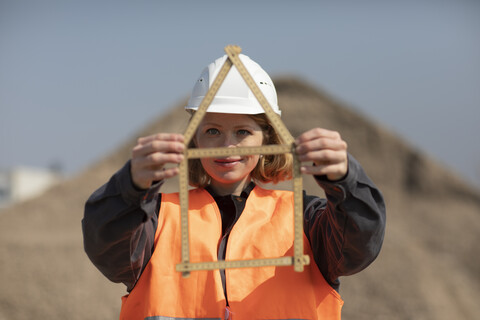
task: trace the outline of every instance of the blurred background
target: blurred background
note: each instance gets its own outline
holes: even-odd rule
[[[189,94],[198,75],[207,64],[222,55],[225,44],[237,44],[274,77],[284,74],[294,74],[310,82],[408,140],[474,184],[480,187],[480,149],[478,144],[480,111],[480,2],[475,0],[403,1],[180,1],[18,1],[0,0],[0,170],[21,166],[52,169],[67,176],[77,173],[119,145],[143,126]]]
[[[387,231],[381,254],[373,264],[356,276],[342,278],[341,293],[345,300],[342,318],[359,320],[474,319],[480,314],[480,218],[480,127],[480,0],[334,1],[146,1],[0,0],[0,284],[0,320],[55,319],[118,319],[121,296],[125,294],[125,286],[107,281],[84,254],[81,222],[86,198],[128,160],[135,137],[162,131],[181,132],[188,120],[183,106],[199,74],[207,64],[224,54],[223,47],[236,43],[271,75],[276,84],[285,123],[294,136],[316,125],[339,131],[349,144],[349,151],[357,158],[384,195],[387,205]],[[312,195],[322,193],[311,177],[304,177],[304,188]],[[161,191],[176,191],[175,179],[170,179]]]

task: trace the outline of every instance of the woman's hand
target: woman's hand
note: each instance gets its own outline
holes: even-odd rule
[[[329,180],[334,181],[342,179],[346,176],[348,169],[347,144],[341,137],[338,132],[320,128],[316,128],[305,132],[298,137],[295,141],[297,146],[296,151],[300,161],[305,162],[313,161],[314,166],[308,165],[302,165],[300,172],[315,175],[326,175]]]
[[[136,146],[132,149],[131,170],[132,181],[136,187],[143,189],[147,189],[151,186],[153,182],[176,176],[179,172],[178,167],[165,169],[164,165],[168,163],[178,164],[183,160],[184,142],[184,138],[182,134],[162,133],[139,138]]]

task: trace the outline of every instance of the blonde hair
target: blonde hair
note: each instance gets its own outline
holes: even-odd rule
[[[251,178],[255,181],[263,183],[277,183],[281,181],[287,180],[292,177],[292,170],[293,162],[291,154],[275,154],[273,155],[263,155],[259,160],[256,166],[251,173]],[[210,182],[211,177],[207,174],[202,165],[200,159],[193,159],[188,162],[189,172],[189,184],[195,187],[206,187]],[[263,134],[263,145],[278,144],[285,143],[270,124],[268,119],[265,114],[258,114],[256,115],[248,115],[261,127]],[[188,148],[196,148],[192,138]]]

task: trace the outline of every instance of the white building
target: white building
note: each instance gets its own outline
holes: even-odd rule
[[[8,206],[12,204],[32,198],[37,196],[56,183],[60,180],[60,176],[58,173],[51,170],[37,168],[23,167],[17,167],[7,170],[0,170],[0,208]]]

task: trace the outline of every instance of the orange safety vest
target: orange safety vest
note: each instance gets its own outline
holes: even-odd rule
[[[181,262],[180,210],[178,193],[163,194],[154,245],[155,249],[150,260],[133,290],[122,298],[121,320],[227,319],[240,320],[265,319],[340,319],[343,302],[338,293],[326,282],[314,261],[308,240],[304,237],[305,252],[310,255],[311,262],[303,272],[295,272],[292,267],[269,267],[226,269],[226,288],[229,306],[227,306],[219,270],[207,271],[192,271],[189,278],[183,278],[181,273],[175,270],[175,265]],[[256,186],[249,195],[243,212],[231,231],[226,251],[226,260],[238,260],[293,256],[293,192],[268,190]],[[222,232],[221,216],[217,205],[208,192],[202,189],[190,190],[189,198],[190,262],[216,261],[218,246],[221,240]]]

